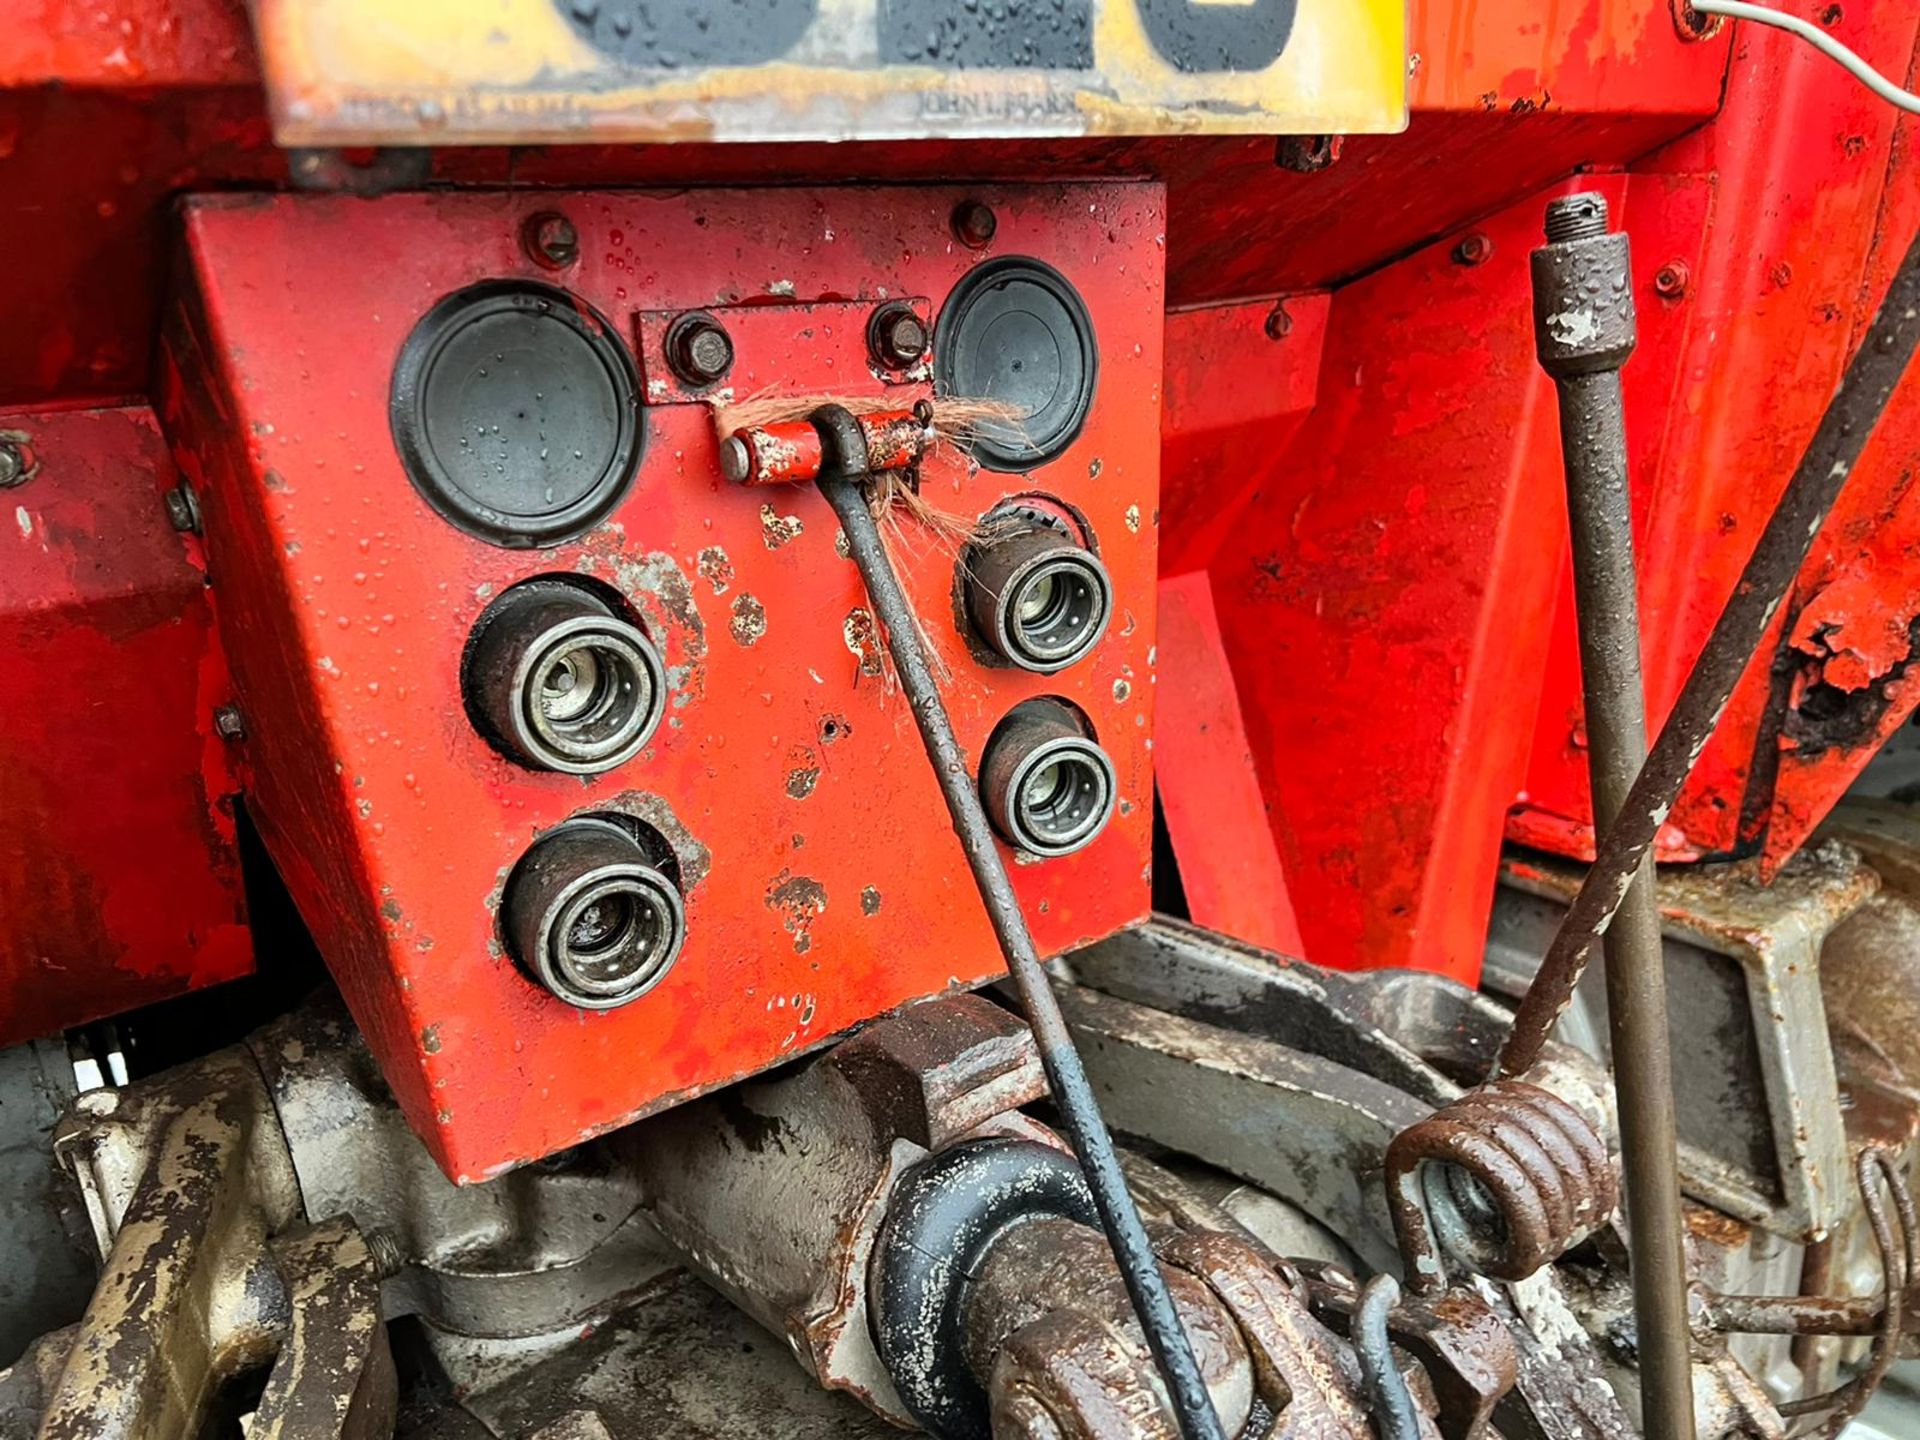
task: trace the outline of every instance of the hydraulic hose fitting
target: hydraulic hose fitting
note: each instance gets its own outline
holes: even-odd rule
[[[1049,858],[1070,854],[1090,844],[1103,831],[1115,808],[1118,784],[1114,766],[1073,709],[1061,701],[1043,698],[1023,702],[1006,715],[987,743],[979,771],[982,800],[995,830],[1010,844],[1031,854]]]
[[[1064,522],[1023,506],[988,518],[985,537],[968,547],[961,560],[967,612],[978,637],[996,654],[1014,666],[1037,673],[1054,673],[1086,657],[1104,635],[1112,608],[1112,585],[1105,567],[1094,553],[1069,532]]]
[[[670,849],[653,831],[622,816],[590,815],[567,821],[538,839],[516,866],[505,888],[501,919],[506,942],[517,963],[558,998],[583,1009],[611,1009],[633,1001],[660,981],[676,961],[687,937],[686,917]]]
[[[626,763],[648,742],[664,714],[668,687],[664,665],[656,646],[613,603],[588,584],[571,578],[539,577],[511,588],[483,613],[470,638],[462,666],[462,688],[470,718],[495,749],[527,768],[594,775]]]

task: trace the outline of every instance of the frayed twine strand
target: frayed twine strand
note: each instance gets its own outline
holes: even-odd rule
[[[925,552],[921,540],[931,539],[934,549],[957,555],[964,566],[967,547],[992,544],[1002,534],[1018,530],[1017,523],[996,518],[976,519],[935,505],[919,492],[916,470],[878,472],[869,478],[868,504],[894,568],[903,553],[917,559]],[[905,408],[899,398],[886,396],[845,396],[832,394],[780,395],[763,393],[713,408],[714,425],[722,441],[740,430],[804,420],[822,405],[839,404],[855,416]],[[939,397],[932,399],[931,446],[950,445],[964,453],[989,425],[998,431],[1023,432],[1025,412],[1009,402],[981,398]],[[915,616],[923,648],[938,684],[944,685],[952,675],[921,619]],[[890,692],[897,686],[890,654],[882,648],[883,682]]]

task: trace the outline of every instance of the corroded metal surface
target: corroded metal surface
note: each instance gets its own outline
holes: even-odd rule
[[[791,1347],[795,1359],[823,1386],[848,1392],[898,1424],[912,1420],[873,1344],[868,1313],[868,1272],[875,1239],[900,1173],[917,1160],[967,1134],[1038,1131],[1015,1112],[1044,1094],[1044,1080],[1030,1034],[1015,1016],[980,997],[965,995],[924,1002],[875,1025],[797,1072],[690,1103],[614,1137],[626,1172],[637,1177],[648,1222],[690,1266]]]
[[[1514,1282],[1531,1275],[1591,1234],[1611,1217],[1616,1199],[1616,1182],[1605,1142],[1572,1107],[1539,1086],[1513,1079],[1494,1080],[1444,1107],[1397,1135],[1385,1154],[1386,1182],[1398,1240],[1415,1290],[1434,1293],[1445,1286],[1449,1258],[1476,1273]]]
[[[1920,237],[1916,237],[1891,279],[1875,315],[1715,626],[1619,808],[1617,819],[1601,835],[1590,867],[1516,1015],[1514,1031],[1500,1059],[1506,1073],[1522,1073],[1533,1063],[1571,997],[1593,948],[1613,917],[1715,726],[1842,488],[1878,425],[1920,341]]]
[[[1820,949],[1829,933],[1871,897],[1879,880],[1846,846],[1830,841],[1804,850],[1768,885],[1757,862],[1671,868],[1660,877],[1659,900],[1666,945],[1666,981],[1673,994],[1674,1050],[1683,1185],[1687,1193],[1791,1239],[1810,1241],[1834,1223],[1848,1204],[1846,1140],[1820,976]],[[1565,863],[1527,855],[1508,861],[1506,883],[1532,895],[1564,905],[1580,885],[1580,871]],[[1538,923],[1558,921],[1562,912],[1541,910],[1524,926],[1531,941]],[[1499,983],[1525,982],[1510,974]]]
[[[273,1355],[288,1321],[286,1293],[268,1256],[266,1240],[299,1213],[298,1190],[259,1072],[243,1051],[223,1051],[177,1074],[177,1083],[150,1093],[157,1139],[151,1158],[117,1224],[112,1249],[40,1425],[42,1440],[137,1440],[193,1433],[220,1383]]]
[[[987,1384],[995,1440],[1063,1433],[1097,1437],[1135,1435],[1172,1440],[1180,1433],[1162,1398],[1150,1353],[1132,1312],[1129,1297],[1099,1232],[1069,1219],[1035,1219],[1014,1227],[988,1250],[967,1290],[963,1340],[970,1368]],[[1183,1271],[1173,1244],[1163,1248],[1170,1292],[1227,1435],[1239,1434],[1251,1408],[1257,1378],[1241,1330],[1209,1282]]]
[[[393,1433],[397,1400],[397,1381],[381,1307],[380,1270],[364,1239],[350,1220],[341,1217],[280,1239],[272,1247],[275,1264],[286,1286],[291,1322],[248,1431],[249,1440],[387,1440]]]
[[[1350,1347],[1319,1322],[1289,1284],[1247,1244],[1233,1235],[1191,1230],[1163,1246],[1167,1263],[1204,1278],[1238,1325],[1252,1355],[1260,1397],[1277,1416],[1271,1433],[1280,1440],[1355,1440],[1370,1435],[1359,1367]]]

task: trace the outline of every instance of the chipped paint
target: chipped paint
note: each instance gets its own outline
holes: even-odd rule
[[[756,597],[748,593],[741,593],[732,603],[729,630],[733,639],[743,647],[750,647],[759,641],[766,633],[767,623],[765,608]]]
[[[778,550],[795,540],[803,533],[804,527],[799,517],[794,515],[780,516],[771,504],[763,504],[759,512],[763,542],[768,550]]]

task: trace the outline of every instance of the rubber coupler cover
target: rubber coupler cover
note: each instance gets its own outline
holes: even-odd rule
[[[1065,277],[1039,259],[1006,256],[975,267],[954,287],[940,313],[935,336],[936,387],[942,395],[1008,402],[1026,418],[1008,422],[986,421],[977,426],[971,449],[982,465],[998,471],[1021,471],[1059,457],[1078,436],[1090,411],[1097,377],[1098,351],[1091,319],[1078,292]]]
[[[503,547],[553,545],[590,529],[618,504],[635,472],[644,439],[633,364],[606,321],[562,290],[527,282],[495,281],[469,287],[443,298],[417,323],[403,348],[391,382],[390,413],[395,444],[413,485],[440,515],[462,529]]]

